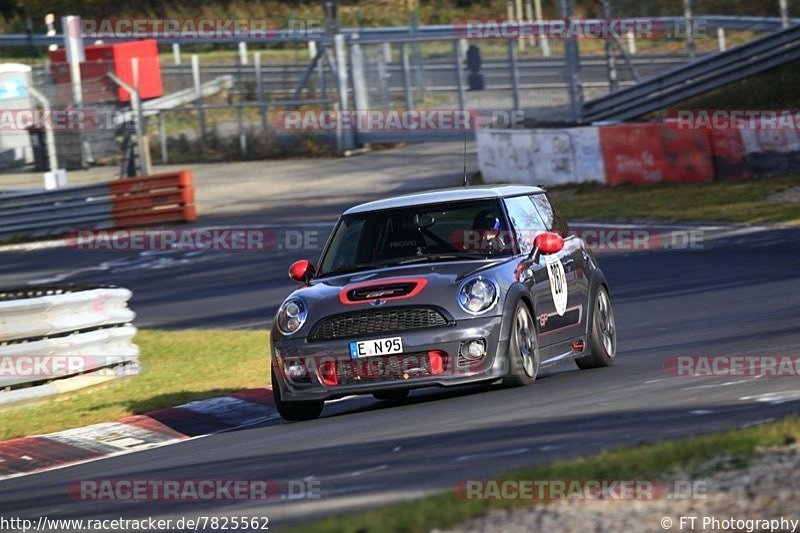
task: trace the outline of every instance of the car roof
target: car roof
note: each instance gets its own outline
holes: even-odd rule
[[[545,191],[539,187],[525,186],[497,186],[493,187],[482,187],[454,188],[406,195],[369,202],[355,206],[345,211],[345,215],[389,209],[455,201],[499,198],[529,194],[541,193]]]

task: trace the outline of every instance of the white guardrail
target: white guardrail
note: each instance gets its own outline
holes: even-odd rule
[[[52,395],[138,372],[139,348],[132,342],[137,330],[131,323],[136,315],[126,306],[133,292],[124,288],[99,288],[70,286],[58,288],[35,288],[5,291],[0,290],[0,406]]]

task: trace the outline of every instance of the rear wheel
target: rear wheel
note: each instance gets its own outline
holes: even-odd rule
[[[514,312],[511,333],[509,341],[508,354],[510,365],[509,375],[503,379],[503,384],[507,386],[518,386],[529,385],[534,382],[539,370],[539,362],[538,339],[531,314],[526,304],[521,299],[517,304]]]
[[[288,421],[299,421],[312,420],[319,417],[324,407],[324,400],[298,401],[283,401],[281,397],[281,390],[276,381],[275,372],[273,368],[272,377],[272,387],[275,406],[281,417]]]
[[[373,397],[378,400],[387,401],[397,401],[402,400],[408,397],[410,390],[400,390],[398,391],[385,391],[377,392],[373,393]]]
[[[581,369],[588,369],[609,366],[613,364],[615,358],[617,345],[616,328],[614,313],[607,290],[601,286],[597,292],[593,311],[590,353],[586,356],[576,359],[577,366]]]

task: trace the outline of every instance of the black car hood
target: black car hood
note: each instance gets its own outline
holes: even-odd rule
[[[496,280],[502,293],[513,280],[515,258],[505,257],[491,260],[458,260],[385,268],[314,280],[309,284],[294,291],[290,297],[299,298],[304,301],[308,310],[308,318],[298,335],[306,337],[314,324],[324,317],[336,314],[376,309],[386,310],[394,307],[417,306],[435,306],[445,309],[454,319],[473,318],[459,307],[456,299],[458,287],[467,278],[474,275],[483,275]],[[353,302],[346,296],[353,287],[364,287],[402,281],[420,284],[422,288],[407,297],[387,298],[376,307],[374,299]]]

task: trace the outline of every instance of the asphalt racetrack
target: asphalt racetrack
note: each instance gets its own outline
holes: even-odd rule
[[[489,478],[514,467],[591,454],[609,446],[636,443],[749,425],[797,412],[800,405],[800,385],[797,378],[673,377],[664,367],[670,355],[800,355],[800,305],[800,230],[772,228],[710,230],[700,250],[663,250],[601,254],[600,261],[609,281],[619,329],[619,353],[614,367],[580,372],[571,361],[545,371],[532,387],[510,389],[492,386],[414,391],[406,402],[391,404],[364,397],[344,399],[328,405],[318,421],[288,424],[279,419],[182,443],[0,482],[0,516],[67,518],[172,517],[209,515],[268,516],[272,528],[450,489],[460,480]],[[285,271],[292,260],[315,253],[304,251],[176,253],[146,254],[139,252],[76,252],[59,245],[39,249],[0,252],[0,282],[4,285],[34,283],[117,283],[135,291],[131,306],[139,315],[139,327],[266,327],[276,307],[293,286]],[[321,499],[270,502],[149,502],[125,503],[77,501],[67,497],[66,486],[71,479],[319,479]],[[351,197],[296,215],[289,226],[327,233],[340,210],[354,202]],[[277,199],[260,217],[262,225],[280,219],[297,206]]]

